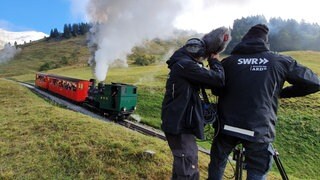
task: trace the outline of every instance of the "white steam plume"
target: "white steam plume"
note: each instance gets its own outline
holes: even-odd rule
[[[94,58],[95,64],[95,75],[98,81],[103,81],[107,74],[108,68],[115,60],[120,59],[126,65],[126,55],[131,52],[132,47],[147,39],[151,39],[156,37],[163,38],[171,34],[174,28],[173,23],[176,17],[182,9],[183,0],[143,0],[90,0],[87,7],[88,16],[93,24],[91,31],[89,46],[94,53],[89,62]]]
[[[21,49],[19,48],[14,47],[16,46],[11,46],[10,44],[6,44],[3,49],[0,50],[0,64],[6,62],[10,60],[17,54],[21,52]]]

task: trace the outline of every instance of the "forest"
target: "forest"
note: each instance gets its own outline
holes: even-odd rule
[[[285,20],[281,18],[271,18],[268,20],[263,16],[251,16],[245,18],[237,19],[234,21],[231,33],[232,37],[232,40],[227,48],[226,53],[230,53],[236,44],[239,43],[242,37],[248,30],[252,26],[256,24],[261,23],[266,24],[269,28],[269,38],[270,50],[280,52],[284,51],[309,50],[320,51],[320,26],[317,24],[311,24],[304,21],[298,22],[293,19],[289,19]]]

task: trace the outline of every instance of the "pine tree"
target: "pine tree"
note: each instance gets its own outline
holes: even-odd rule
[[[60,35],[59,30],[58,32],[57,28],[54,28],[53,35],[54,38],[58,38]]]
[[[73,24],[72,29],[72,34],[75,38],[79,33],[79,25],[77,24]]]
[[[90,28],[88,24],[86,23],[79,23],[79,34],[83,35],[87,33],[88,32]]]
[[[66,23],[64,26],[63,37],[68,39],[69,38],[71,37],[71,32],[69,27]]]
[[[54,33],[53,29],[51,29],[50,34],[49,38],[50,36],[50,38],[54,38]]]

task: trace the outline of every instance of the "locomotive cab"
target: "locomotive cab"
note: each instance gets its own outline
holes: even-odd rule
[[[102,110],[106,113],[111,115],[115,115],[117,117],[124,117],[130,115],[136,109],[137,99],[137,87],[131,85],[118,83],[114,83],[108,84],[98,83],[98,87],[91,86],[89,93],[88,99],[98,108]]]

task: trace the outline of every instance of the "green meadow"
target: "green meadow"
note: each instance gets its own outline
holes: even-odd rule
[[[148,137],[111,123],[102,122],[79,113],[62,108],[35,95],[26,88],[3,78],[33,83],[35,73],[46,63],[58,67],[44,72],[78,78],[88,79],[93,78],[92,68],[85,65],[89,55],[84,43],[84,38],[79,37],[57,42],[50,42],[42,41],[30,44],[14,59],[5,64],[0,64],[0,105],[0,179],[139,179],[170,179],[170,174],[172,159],[171,154],[165,142],[152,137]],[[320,142],[320,93],[299,98],[281,99],[278,113],[277,136],[274,146],[279,151],[281,160],[290,179],[317,179]],[[141,122],[159,129],[161,123],[160,116],[161,106],[168,70],[164,61],[147,66],[138,66],[128,62],[129,68],[110,68],[105,83],[116,82],[132,84],[138,86],[138,103],[135,114],[141,116]],[[297,59],[300,63],[309,67],[318,74],[320,74],[320,52],[305,51],[283,52]],[[201,178],[206,179],[207,174],[206,170],[209,160],[207,155],[200,153]],[[268,179],[281,179],[275,165]],[[151,157],[143,152],[147,150],[156,151],[155,155]],[[227,173],[229,177],[233,171],[228,164]],[[198,142],[206,147],[210,146],[209,142]]]

